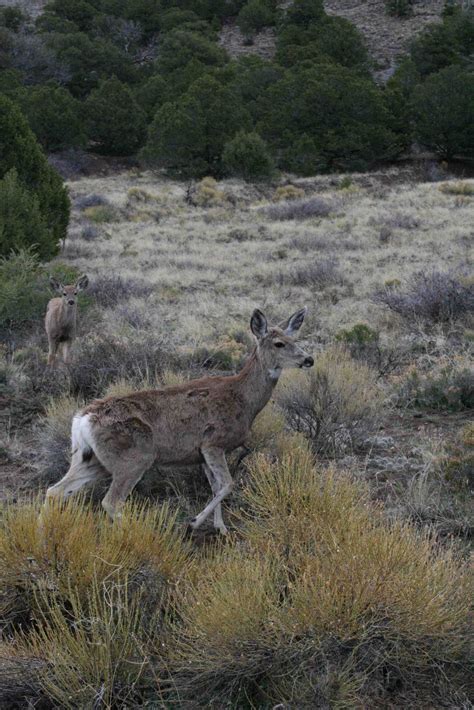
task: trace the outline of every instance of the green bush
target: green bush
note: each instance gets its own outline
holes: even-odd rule
[[[46,85],[30,89],[21,103],[24,112],[32,129],[41,145],[48,151],[54,151],[72,147],[82,146],[85,141],[84,131],[80,114],[80,105],[65,88],[57,86]]]
[[[245,36],[251,37],[257,32],[261,31],[266,26],[274,25],[276,17],[274,8],[269,0],[249,0],[242,8],[239,13],[237,19],[237,23],[240,29]]]
[[[25,119],[18,107],[5,97],[0,96],[0,180],[15,167],[19,183],[36,197],[42,220],[48,235],[47,239],[32,235],[33,243],[38,244],[38,253],[41,258],[47,258],[55,254],[59,247],[59,242],[66,237],[70,206],[68,194],[59,175],[47,162],[45,157]],[[0,255],[7,255],[12,247],[10,240],[6,244],[6,251],[0,252]],[[27,244],[23,238],[22,245]],[[13,189],[10,184],[9,191]]]
[[[47,35],[48,45],[55,53],[58,59],[68,70],[68,77],[67,86],[74,96],[81,98],[87,95],[92,89],[96,88],[102,79],[114,76],[126,83],[132,83],[139,78],[138,70],[130,57],[109,41],[94,37],[89,37],[85,32],[69,32],[67,33],[52,33]]]
[[[225,50],[199,33],[176,29],[166,34],[160,46],[160,53],[157,65],[158,71],[165,77],[175,70],[186,65],[192,60],[198,61],[207,66],[222,66],[227,60],[227,56]]]
[[[457,6],[452,13],[445,16],[442,24],[431,24],[413,42],[411,48],[411,58],[418,72],[424,77],[452,64],[463,65],[469,65],[474,39],[474,11],[468,9],[464,10]]]
[[[467,71],[463,71],[456,65],[444,69],[428,78],[423,85],[419,86],[413,99],[416,124],[416,134],[419,141],[445,158],[456,156],[474,157],[474,73]]]
[[[159,107],[164,103],[168,88],[166,80],[160,75],[153,75],[135,89],[134,96],[137,103],[147,116],[148,120],[152,120]]]
[[[21,27],[27,19],[27,17],[21,9],[20,7],[16,6],[6,7],[0,8],[0,24],[9,29],[17,33]]]
[[[46,276],[34,252],[30,250],[19,250],[17,254],[11,254],[8,258],[0,257],[0,329],[17,326],[24,322],[41,316],[44,312],[47,302],[51,296],[46,287]]]
[[[281,155],[281,167],[304,174],[332,170],[365,170],[377,161],[392,157],[400,149],[395,134],[388,126],[388,113],[381,90],[369,79],[344,67],[333,65],[300,66],[286,73],[284,77],[267,91],[263,100],[264,106],[262,122],[263,135],[275,152]]]
[[[23,187],[19,181],[16,169],[12,168],[0,182],[0,254],[7,254],[11,251],[34,245],[39,251],[48,252],[50,236],[41,213],[37,196]]]
[[[400,17],[405,17],[409,16],[413,14],[413,0],[386,0],[386,8],[389,15]]]
[[[175,103],[166,103],[159,109],[149,130],[148,140],[140,155],[143,160],[152,166],[163,167],[172,175],[181,177],[213,175],[218,177],[223,173],[222,156],[225,144],[240,129],[244,130],[251,127],[250,117],[243,107],[238,95],[210,76],[203,76],[194,83],[183,97]]]
[[[85,103],[86,123],[88,137],[93,141],[95,149],[101,153],[111,155],[130,155],[137,151],[143,141],[145,136],[146,116],[136,101],[130,88],[114,77],[103,81],[97,89],[91,92]]]
[[[232,140],[225,144],[222,161],[225,170],[231,175],[237,176],[249,181],[253,179],[257,180],[270,178],[274,168],[272,159],[265,141],[256,132],[246,133],[241,130]]]

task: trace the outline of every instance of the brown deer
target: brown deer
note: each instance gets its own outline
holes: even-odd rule
[[[87,275],[82,275],[75,285],[62,285],[55,277],[50,277],[50,285],[53,290],[59,293],[60,297],[53,298],[48,302],[45,320],[45,327],[48,339],[49,350],[48,357],[48,366],[54,366],[58,349],[61,347],[63,360],[66,364],[69,360],[69,351],[76,334],[77,300],[78,293],[86,288],[89,282]]]
[[[269,401],[282,369],[292,367],[306,368],[314,366],[314,359],[295,343],[293,337],[302,325],[306,312],[305,308],[296,312],[282,326],[268,327],[266,318],[260,310],[255,310],[251,319],[251,329],[256,339],[256,346],[241,371],[234,376],[214,376],[193,380],[182,385],[95,400],[75,415],[72,425],[72,460],[69,470],[59,482],[47,490],[46,499],[56,496],[68,496],[108,472],[112,475],[112,483],[101,504],[112,518],[117,516],[127,496],[145,472],[155,462],[161,466],[203,464],[214,497],[191,523],[192,528],[197,529],[210,514],[214,512],[214,525],[221,533],[226,533],[221,511],[221,502],[231,492],[233,482],[227,466],[225,454],[244,444],[255,417]]]

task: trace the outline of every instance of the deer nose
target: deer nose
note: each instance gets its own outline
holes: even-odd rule
[[[73,300],[69,300],[68,303],[70,305],[74,305],[75,301]]]
[[[304,367],[312,367],[314,364],[314,358],[310,356],[309,356],[305,358],[304,363]]]

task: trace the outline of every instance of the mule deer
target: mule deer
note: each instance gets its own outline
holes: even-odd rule
[[[53,366],[55,362],[57,351],[61,346],[63,360],[66,364],[69,360],[69,351],[76,334],[77,298],[78,292],[84,290],[89,282],[87,275],[82,275],[75,285],[63,286],[55,277],[50,277],[50,287],[61,295],[49,301],[45,318],[45,327],[48,339],[49,350],[48,357],[48,365]]]
[[[233,376],[216,376],[193,380],[182,385],[95,400],[75,415],[72,425],[72,458],[69,470],[59,482],[47,490],[46,498],[70,495],[107,472],[112,474],[112,483],[101,504],[111,517],[117,516],[127,496],[148,468],[155,462],[161,466],[203,464],[214,497],[192,522],[191,527],[198,528],[210,514],[214,512],[214,525],[222,534],[226,532],[221,510],[221,502],[231,492],[233,482],[227,466],[225,455],[244,443],[255,417],[268,402],[283,368],[294,367],[313,367],[314,359],[294,342],[293,337],[302,325],[307,308],[296,312],[282,326],[268,327],[266,318],[260,310],[255,310],[251,319],[251,329],[256,339],[255,348],[241,371]]]

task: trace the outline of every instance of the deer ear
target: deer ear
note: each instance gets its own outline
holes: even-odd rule
[[[55,278],[54,277],[50,276],[49,280],[49,284],[52,290],[55,291],[61,291],[63,288],[62,284]]]
[[[268,326],[266,317],[259,309],[255,309],[252,315],[250,325],[253,334],[259,339],[263,338],[267,334],[268,330]]]
[[[307,307],[305,307],[292,314],[288,319],[281,327],[284,331],[287,336],[293,336],[300,328],[304,320],[305,316],[307,312]]]
[[[85,274],[80,277],[81,278],[77,281],[76,288],[81,291],[88,287],[89,281],[88,276]]]

